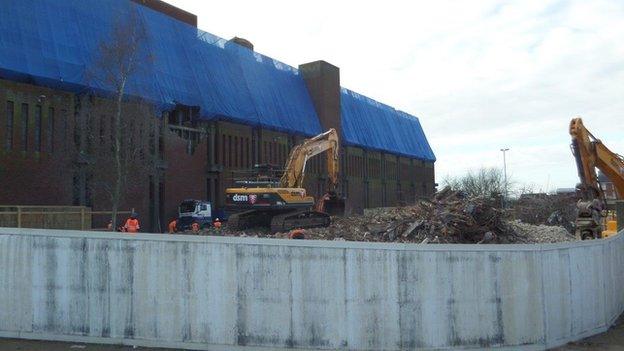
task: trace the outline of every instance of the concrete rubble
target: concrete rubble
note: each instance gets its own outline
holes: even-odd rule
[[[418,243],[429,244],[444,243],[500,244],[515,243],[546,243],[572,241],[576,240],[565,228],[557,226],[533,225],[512,220],[506,211],[496,206],[496,201],[482,197],[467,197],[462,193],[445,188],[429,200],[419,202],[411,206],[381,209],[369,212],[365,215],[333,218],[331,226],[324,228],[310,228],[305,230],[305,239],[381,242]],[[289,233],[270,233],[265,229],[260,228],[239,232],[225,229],[219,234],[229,236],[245,236],[279,238],[288,238]]]

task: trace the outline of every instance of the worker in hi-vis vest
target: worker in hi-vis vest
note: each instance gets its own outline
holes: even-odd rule
[[[140,226],[137,214],[133,212],[130,216],[126,221],[124,225],[124,231],[131,233],[135,233],[139,231],[140,230]]]

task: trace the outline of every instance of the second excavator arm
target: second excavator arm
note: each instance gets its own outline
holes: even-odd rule
[[[581,118],[574,118],[570,124],[569,132],[572,138],[572,149],[575,159],[580,180],[579,186],[583,199],[577,203],[578,214],[576,220],[576,235],[583,239],[604,237],[602,213],[606,206],[604,193],[598,180],[596,169],[601,170],[613,184],[618,198],[622,198],[624,194],[624,159],[616,153],[610,150],[597,138],[590,133],[584,126]]]
[[[339,143],[337,131],[332,128],[326,132],[305,141],[301,144],[294,147],[289,156],[284,173],[280,181],[280,186],[286,188],[302,188],[304,181],[306,166],[309,159],[321,153],[326,152],[327,158],[327,166],[329,181],[330,191],[334,191],[338,181],[339,165]]]
[[[617,192],[618,198],[624,197],[624,159],[616,153],[610,150],[597,138],[592,135],[584,126],[581,118],[574,118],[570,124],[570,134],[572,137],[572,146],[582,187],[588,188],[595,193],[595,195],[602,196],[602,191],[598,182],[598,178],[596,172],[596,168],[603,172],[613,184]]]

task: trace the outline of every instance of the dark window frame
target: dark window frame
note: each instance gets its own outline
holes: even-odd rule
[[[42,105],[35,105],[34,122],[34,152],[42,152]]]
[[[28,138],[29,130],[28,126],[29,122],[29,106],[27,103],[23,103],[22,102],[21,107],[20,115],[22,128],[21,129],[21,142],[22,150],[24,151],[28,151]]]
[[[13,132],[14,134],[15,105],[13,101],[6,101],[6,121],[5,128],[6,126],[5,133],[5,150],[9,151],[13,149],[14,137]]]
[[[48,107],[47,130],[47,134],[46,138],[47,144],[47,148],[49,153],[53,153],[55,148],[55,108],[53,107]]]

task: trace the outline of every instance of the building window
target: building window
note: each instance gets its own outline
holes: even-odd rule
[[[239,150],[238,137],[235,136],[234,139],[234,167],[236,167],[236,169],[239,165]]]
[[[274,142],[272,142],[271,145],[271,155],[273,162],[274,165],[277,165],[277,158],[279,157],[277,154],[277,144]]]
[[[114,128],[116,128],[115,118],[115,114],[111,114],[110,117],[109,124],[110,122],[110,133],[109,137],[111,154],[115,152],[116,145],[115,138],[116,138]]]
[[[249,138],[246,137],[245,140],[245,151],[244,149],[245,154],[244,167],[250,168],[248,167],[250,167],[249,164],[250,164],[249,159],[250,161],[249,154],[250,154],[249,149]]]
[[[156,120],[156,123],[149,128],[149,152],[151,156],[154,156],[156,151],[156,136],[155,138],[156,132],[156,127],[158,122]]]
[[[41,145],[42,139],[41,141],[42,131],[42,107],[39,105],[37,105],[35,111],[35,120],[34,122],[35,126],[34,133],[35,151],[37,152],[41,152]]]
[[[21,137],[22,147],[23,151],[28,151],[28,131],[29,133],[28,126],[29,123],[28,116],[29,109],[28,104],[22,104],[21,107],[21,114],[22,130]]]
[[[82,128],[79,113],[75,112],[74,112],[73,133],[74,139],[75,149],[81,151],[81,130]]]
[[[99,122],[99,139],[102,146],[106,143],[106,116],[104,115],[100,115]],[[153,138],[153,132],[151,132],[150,135],[150,143],[152,142]]]
[[[228,136],[228,167],[232,167],[233,163],[232,156],[233,145],[232,144],[232,136]]]
[[[282,164],[285,164],[287,160],[288,157],[286,148],[287,148],[285,144],[283,144],[281,145],[282,153]]]
[[[127,134],[128,142],[131,152],[135,152],[135,123],[134,119],[130,119],[128,123],[128,129],[126,130]],[[92,153],[92,149],[91,140],[93,138],[88,138],[89,143],[88,147],[89,153]],[[187,153],[189,153],[188,149],[187,148]]]
[[[275,159],[275,154],[274,143],[270,141],[268,143],[268,151],[269,163],[274,165],[276,164]]]
[[[5,132],[6,134],[5,145],[5,149],[10,151],[13,147],[13,135],[14,113],[14,103],[11,101],[7,101],[6,110],[7,114],[6,117],[6,128]]]
[[[75,207],[80,205],[80,185],[79,176],[76,172],[73,176],[72,181],[72,199],[73,199],[72,203]]]
[[[48,112],[48,121],[47,136],[46,141],[47,139],[48,150],[50,153],[54,152],[55,126],[55,112],[53,107],[49,107]]]
[[[92,179],[92,175],[90,174],[86,176],[85,181],[85,186],[84,190],[85,196],[85,206],[93,208],[93,198]]]
[[[252,164],[253,160],[252,161],[253,156],[252,154],[251,139],[249,138],[245,138],[245,143],[246,163],[246,167],[250,168]]]
[[[68,130],[68,123],[67,110],[63,109],[61,111],[61,136],[63,148],[67,149]]]
[[[220,162],[225,168],[226,152],[226,136],[224,135],[222,135],[221,152],[221,157]]]

